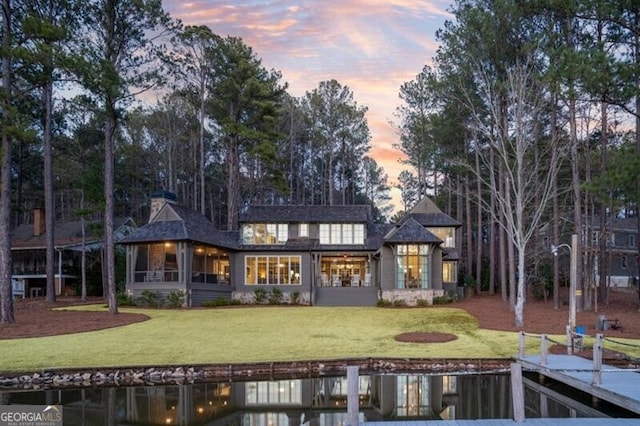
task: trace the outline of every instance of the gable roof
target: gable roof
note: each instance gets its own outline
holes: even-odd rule
[[[269,205],[261,205],[257,206],[249,206],[246,211],[240,215],[240,223],[277,223],[281,222],[292,223],[366,223],[371,222],[372,218],[371,207],[366,205],[317,206],[305,205],[282,206]]]
[[[448,215],[444,213],[440,212],[441,213],[410,213],[404,216],[399,222],[399,225],[411,219],[416,221],[425,227],[460,227],[461,225],[459,222],[452,218]]]
[[[11,250],[41,249],[45,249],[47,244],[47,231],[37,236],[33,234],[34,228],[34,224],[23,224],[12,230],[11,246]],[[55,224],[54,235],[54,246],[61,248],[71,248],[82,244],[82,220],[67,222],[60,222]],[[85,245],[90,245],[103,240],[103,222],[86,220],[84,224],[85,228]],[[130,230],[125,228],[132,228],[136,226],[131,218],[117,217],[114,220],[114,235],[126,235]],[[97,228],[100,232],[94,232]]]
[[[425,227],[459,227],[462,225],[450,216],[442,212],[429,197],[423,197],[399,222],[400,225],[410,218],[412,218]]]
[[[166,203],[151,222],[139,228],[127,237],[120,241],[121,244],[131,244],[143,242],[176,241],[184,240],[198,242],[222,247],[231,248],[237,248],[238,232],[220,231],[202,214],[193,210],[174,204]]]
[[[401,224],[386,235],[384,239],[385,243],[417,243],[440,244],[444,242],[432,233],[425,229],[423,225],[410,217]]]

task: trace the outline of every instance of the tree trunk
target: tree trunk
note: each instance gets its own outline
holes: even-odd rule
[[[200,189],[200,210],[203,216],[206,212],[205,205],[205,187],[206,189],[205,180],[205,122],[205,79],[201,79],[201,87],[199,113],[200,117],[199,140],[199,151]]]
[[[507,250],[507,246],[508,240],[506,231],[501,225],[498,229],[499,235],[499,256],[498,260],[500,271],[500,277],[501,293],[503,302],[507,302],[509,299],[509,293],[507,267],[508,263]],[[504,167],[501,161],[500,163],[498,177],[498,185],[500,193],[504,194],[505,188],[505,184],[503,179]],[[499,211],[499,218],[503,216],[502,210]],[[504,218],[500,220],[504,223]]]
[[[236,230],[238,225],[238,220],[239,180],[238,172],[239,162],[239,158],[237,136],[230,134],[229,139],[228,153],[227,160],[228,179],[227,210],[227,230]]]
[[[11,226],[10,222],[11,198],[11,163],[12,141],[7,130],[10,120],[8,116],[12,113],[12,88],[11,51],[12,44],[11,11],[11,0],[3,0],[3,38],[2,45],[5,53],[2,63],[2,81],[4,93],[2,100],[2,120],[2,167],[0,173],[0,323],[10,324],[15,322],[11,280],[12,273],[11,246]]]
[[[558,188],[557,178],[552,181],[552,244],[556,246],[559,245],[559,223],[560,219],[559,215]],[[551,129],[552,159],[552,163],[555,164],[558,162],[558,150],[557,107],[557,94],[552,91],[553,107],[551,109],[550,125]],[[559,261],[558,256],[552,256],[553,266],[552,274],[553,284],[553,303],[554,309],[559,309]]]
[[[488,223],[488,233],[489,243],[488,247],[489,255],[489,293],[493,295],[495,293],[496,269],[497,266],[496,261],[496,252],[497,248],[496,241],[496,230],[494,221],[490,220]],[[489,218],[492,218],[496,212],[496,196],[495,191],[490,191],[490,210]],[[490,153],[490,166],[493,171],[495,163],[495,161],[493,149]]]
[[[104,195],[105,199],[104,230],[105,269],[108,307],[110,314],[117,314],[118,312],[116,293],[115,262],[114,227],[113,219],[114,213],[114,184],[115,180],[114,165],[115,134],[117,123],[117,112],[113,104],[107,103],[107,115],[105,125],[105,147]]]
[[[478,203],[477,201],[476,238],[476,278],[475,276],[476,284],[476,289],[479,293],[482,288],[482,248],[483,240],[482,235],[483,217],[482,212],[483,208],[482,197],[482,188],[481,181],[478,177],[476,180],[476,188]],[[480,176],[481,171],[480,168],[480,163],[479,150],[476,148],[475,155],[475,163],[477,176]]]
[[[472,219],[471,197],[470,188],[469,177],[467,176],[464,183],[465,187],[465,198],[466,238],[465,259],[466,257],[465,276],[465,285],[467,279],[472,277],[473,253],[473,243],[472,238],[473,234]]]
[[[56,300],[55,271],[55,222],[53,177],[52,130],[51,126],[52,118],[52,111],[53,99],[52,101],[53,83],[49,79],[43,90],[43,102],[45,107],[44,128],[44,187],[45,209],[46,255],[46,301],[54,304]],[[62,276],[57,276],[61,286],[62,284]],[[51,74],[46,77],[52,79],[53,75]],[[50,4],[50,10],[54,7]]]

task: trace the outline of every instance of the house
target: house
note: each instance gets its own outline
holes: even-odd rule
[[[13,295],[17,297],[33,297],[44,296],[46,292],[46,256],[47,234],[45,227],[45,219],[44,210],[36,207],[33,211],[33,223],[20,225],[12,231],[11,247],[12,265],[12,285]],[[82,230],[82,221],[73,221],[56,223],[54,234],[54,247],[56,251],[54,273],[56,295],[68,295],[76,293],[74,286],[77,282],[81,268],[81,253],[95,252],[100,250],[102,246],[102,223],[94,221],[85,221],[85,237],[83,245]],[[116,241],[131,233],[136,226],[131,218],[114,218],[114,237]]]
[[[614,287],[630,287],[639,276],[638,257],[638,217],[628,218],[608,218],[605,225],[607,256],[607,266],[605,270],[607,286]],[[588,248],[594,256],[595,262],[593,269],[594,282],[599,282],[600,270],[597,263],[600,247],[599,243],[601,231],[599,220],[595,220],[590,224],[591,238]]]
[[[141,227],[120,242],[126,247],[127,259],[126,290],[131,295],[138,298],[145,289],[165,296],[174,291],[184,291],[187,306],[199,306],[205,301],[220,298],[234,299],[247,303],[254,302],[257,289],[280,289],[285,299],[312,305],[375,305],[380,300],[394,301],[401,300],[408,304],[426,303],[456,287],[458,257],[455,245],[455,233],[460,224],[437,208],[428,198],[424,199],[397,224],[374,224],[370,206],[249,206],[240,218],[238,231],[219,231],[202,214],[178,205],[174,194],[162,191],[152,194],[149,223]]]

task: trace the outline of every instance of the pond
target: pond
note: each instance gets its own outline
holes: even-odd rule
[[[166,385],[26,391],[15,390],[0,392],[0,403],[5,404],[46,405],[63,405],[64,425],[132,424],[173,425],[213,424],[228,425],[306,425],[331,426],[347,424],[347,380],[346,376],[326,377],[252,381],[218,382],[177,385]],[[510,378],[508,374],[467,374],[437,375],[411,374],[361,374],[358,378],[359,422],[443,419],[491,419],[512,418]],[[589,406],[547,389],[542,389],[533,381],[525,380],[525,405],[527,418],[547,417],[554,418],[605,416]]]

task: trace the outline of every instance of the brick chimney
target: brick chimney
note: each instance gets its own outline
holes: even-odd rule
[[[45,213],[43,208],[33,208],[33,236],[39,236],[45,233],[46,229],[45,228]]]
[[[176,204],[177,200],[177,196],[173,193],[168,191],[163,190],[154,192],[150,196],[150,212],[149,223],[153,221],[153,220],[165,204]]]

